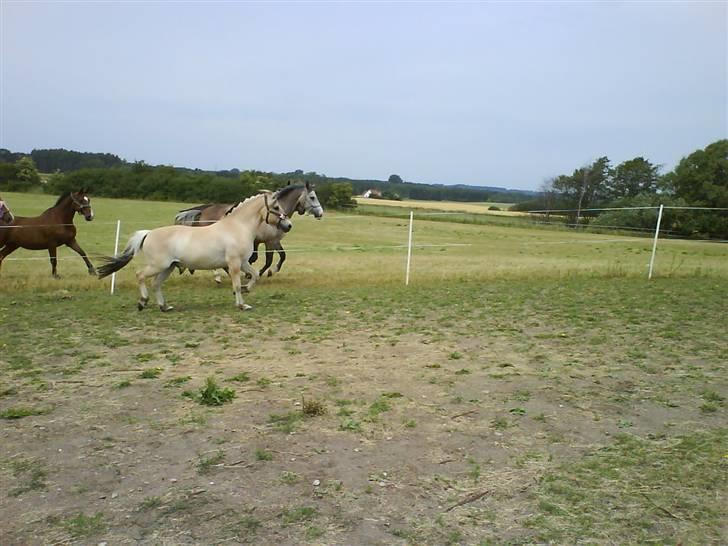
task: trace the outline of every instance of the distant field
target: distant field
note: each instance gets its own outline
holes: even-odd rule
[[[90,278],[77,255],[62,249],[61,280],[52,280],[46,252],[19,251],[4,263],[0,277],[0,536],[3,544],[251,544],[295,546],[306,544],[480,545],[493,544],[723,544],[728,513],[726,458],[728,451],[728,342],[722,317],[728,316],[728,245],[662,240],[653,281],[645,280],[652,239],[530,227],[519,219],[489,218],[512,225],[454,223],[415,215],[411,285],[403,287],[408,221],[398,218],[327,211],[323,220],[295,216],[293,231],[282,241],[290,254],[281,274],[261,281],[245,299],[255,307],[244,314],[234,307],[229,283],[218,289],[207,272],[172,276],[163,289],[175,312],[136,311],[135,261],[119,273],[117,295],[108,295],[109,281]],[[168,224],[183,204],[92,198],[96,220],[77,220],[80,244],[94,257],[112,252],[116,219],[122,219],[122,245],[134,230]],[[51,195],[2,194],[17,214],[37,214],[56,200]]]
[[[506,210],[514,204],[512,203],[489,202],[477,203],[470,203],[443,201],[409,200],[395,201],[397,200],[375,199],[363,198],[359,197],[354,199],[361,205],[402,207],[409,209],[418,209],[454,212],[459,212],[480,213],[507,216],[516,216],[525,214]],[[492,206],[502,209],[499,211],[487,210]]]

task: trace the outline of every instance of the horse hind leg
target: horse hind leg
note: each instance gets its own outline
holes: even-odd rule
[[[57,271],[57,248],[54,246],[49,246],[48,251],[52,270],[52,274],[53,278],[57,279],[61,278]]]
[[[161,288],[161,287],[164,282],[177,267],[176,262],[164,270],[157,274],[155,279],[153,282],[153,288],[155,292],[156,299],[160,309],[163,312],[171,311],[173,307],[166,304]]]
[[[158,270],[149,266],[147,266],[136,272],[136,276],[140,293],[140,297],[137,306],[138,310],[141,311],[146,307],[149,299],[149,295],[146,283],[146,278],[157,274]]]

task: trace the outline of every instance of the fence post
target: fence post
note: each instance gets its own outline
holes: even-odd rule
[[[407,253],[406,272],[405,285],[408,286],[409,282],[410,273],[411,257],[412,245],[413,223],[413,212],[411,209],[410,214],[409,225],[408,248]]]
[[[114,250],[114,256],[116,256],[118,252],[119,239],[120,235],[120,220],[117,220],[116,232]],[[111,279],[110,294],[113,295],[115,287],[115,281],[116,271],[112,275]]]
[[[663,204],[661,204],[659,208],[658,215],[653,243],[652,252],[649,266],[648,279],[649,281],[652,277],[655,257],[657,244],[663,211]]]

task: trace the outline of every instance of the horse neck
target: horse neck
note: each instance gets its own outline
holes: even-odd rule
[[[73,223],[73,218],[76,212],[73,208],[71,203],[72,199],[69,194],[56,205],[46,210],[41,216],[45,216],[57,220],[61,223],[68,224]]]
[[[256,229],[261,223],[265,222],[265,216],[263,210],[267,207],[263,196],[260,197],[252,199],[240,205],[228,215],[224,217],[221,221],[229,218],[239,223],[243,223],[250,226],[251,228]]]
[[[299,201],[302,194],[305,189],[304,185],[303,187],[292,190],[281,198],[279,197],[278,201],[285,214],[290,217],[297,208],[298,201]]]

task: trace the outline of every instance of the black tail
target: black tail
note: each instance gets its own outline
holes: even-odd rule
[[[118,271],[127,265],[131,261],[134,256],[134,252],[130,251],[114,257],[103,257],[100,259],[106,263],[97,269],[98,278],[101,279]]]

